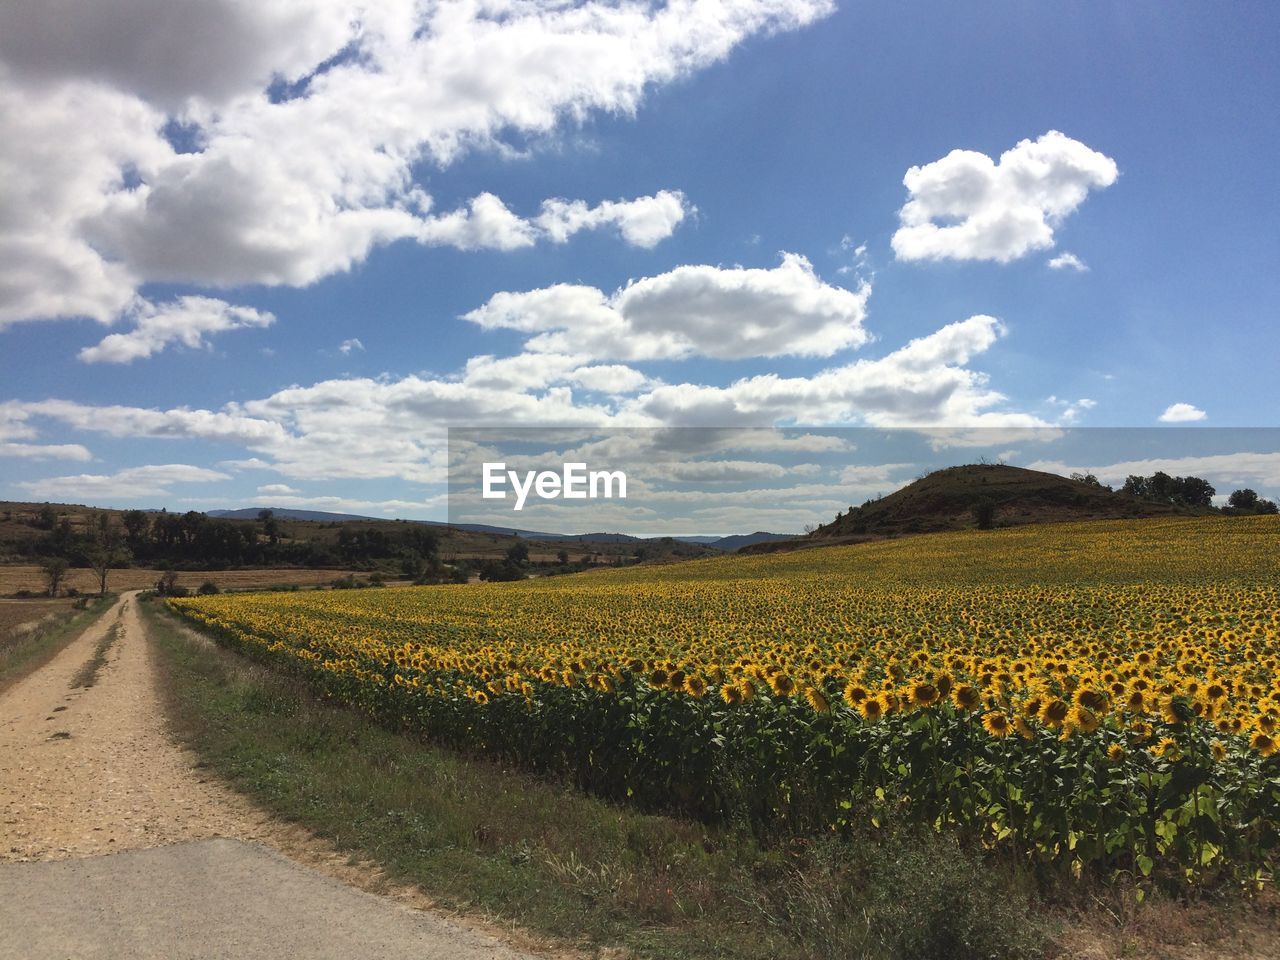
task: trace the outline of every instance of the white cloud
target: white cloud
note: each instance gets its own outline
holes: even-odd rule
[[[376,246],[402,238],[472,247],[517,248],[541,236],[562,240],[575,230],[611,226],[630,244],[652,247],[687,214],[682,196],[671,191],[597,206],[553,199],[533,221],[519,217],[487,191],[453,214],[432,215],[430,199],[412,179],[419,164],[452,165],[470,151],[506,149],[502,137],[543,137],[598,112],[633,114],[649,90],[717,62],[748,38],[802,27],[834,10],[832,0],[673,0],[669,3],[541,0],[458,0],[449,3],[275,0],[121,0],[106,10],[69,0],[0,7],[0,171],[8,204],[0,231],[0,322],[83,315],[105,322],[129,305],[141,284],[168,281],[220,287],[254,283],[302,285],[355,266]]]
[[[262,485],[257,488],[257,493],[262,495],[273,496],[286,496],[300,494],[298,490],[285,484],[280,483]]]
[[[1076,272],[1086,272],[1090,269],[1081,259],[1074,254],[1069,252],[1064,252],[1052,258],[1047,261],[1047,266],[1051,269],[1058,270],[1069,269]]]
[[[1050,405],[1059,409],[1058,422],[1065,425],[1075,423],[1083,413],[1093,409],[1097,402],[1089,398],[1083,398],[1073,401],[1051,396],[1045,401]]]
[[[903,178],[910,197],[899,213],[901,226],[892,238],[892,246],[899,260],[989,260],[1005,263],[1054,244],[1054,228],[1084,201],[1090,189],[1109,187],[1119,176],[1115,161],[1056,131],[1050,131],[1034,141],[1023,140],[996,161],[982,153],[955,149],[945,157],[925,165],[911,167]]]
[[[1193,422],[1205,420],[1208,416],[1204,411],[1188,403],[1173,403],[1158,418],[1161,422],[1174,423]]]
[[[647,385],[651,381],[643,373],[628,366],[614,364],[612,365],[592,365],[579,367],[569,374],[570,381],[590,391],[614,395],[621,395],[635,393]]]
[[[612,224],[629,244],[649,249],[671,235],[689,212],[682,192],[663,190],[653,196],[627,201],[607,201],[589,209],[584,202],[555,199],[544,201],[542,211],[535,224],[555,242],[564,242],[575,233],[585,229],[595,229]]]
[[[11,457],[36,460],[57,459],[79,461],[90,461],[93,455],[83,446],[78,444],[33,444],[14,442],[0,442],[0,457]]]
[[[317,63],[337,52],[348,39],[356,4],[289,0],[115,0],[108,6],[69,0],[42,0],[38,3],[17,3],[0,6],[0,57],[28,79],[53,83],[73,76],[131,92],[154,104],[177,110],[190,98],[197,97],[216,103],[263,87],[277,74],[288,80],[298,80]]]
[[[226,473],[184,464],[143,465],[124,469],[112,475],[83,475],[54,477],[19,483],[15,485],[40,500],[66,500],[89,503],[104,498],[137,499],[143,497],[165,497],[171,494],[170,487],[175,484],[211,482],[231,478]]]
[[[775,463],[756,461],[745,461],[697,460],[672,463],[648,471],[651,477],[670,480],[682,483],[735,483],[752,480],[779,479],[788,476],[789,468]]]
[[[653,381],[627,365],[595,365],[583,354],[524,353],[509,357],[474,357],[458,375],[444,377],[344,378],[283,389],[267,397],[210,410],[95,406],[61,400],[0,404],[0,428],[31,435],[33,418],[50,418],[79,430],[123,437],[212,441],[239,445],[249,456],[225,462],[229,466],[270,469],[291,480],[393,478],[412,483],[437,483],[443,480],[447,457],[443,436],[448,426],[486,427],[546,426],[568,428],[697,426],[695,450],[663,444],[690,460],[714,450],[813,452],[852,449],[843,438],[812,434],[784,438],[769,430],[745,434],[724,429],[796,423],[855,424],[935,430],[940,445],[956,443],[957,429],[978,435],[977,445],[1011,442],[1006,437],[1040,436],[1050,424],[1028,414],[1005,409],[1005,399],[970,362],[1002,337],[1005,327],[991,316],[974,316],[910,342],[880,358],[830,368],[807,377],[754,376],[723,386]]]
[[[987,350],[1004,332],[1003,324],[991,317],[981,315],[948,325],[877,360],[863,360],[806,377],[785,378],[770,374],[741,379],[725,387],[692,384],[662,385],[626,404],[623,409],[668,424],[731,426],[793,422],[844,423],[861,421],[873,426],[1040,427],[1048,425],[1031,415],[990,410],[1005,401],[1003,395],[986,387],[987,377],[964,366],[974,356]]]
[[[127,333],[109,335],[95,346],[82,349],[77,356],[84,362],[126,363],[158,353],[172,343],[179,343],[191,349],[209,347],[205,335],[230,330],[267,327],[276,320],[272,314],[247,307],[235,306],[218,299],[199,296],[185,296],[171,303],[158,305],[139,298],[126,314],[135,327]]]
[[[338,348],[339,352],[345,355],[349,355],[353,352],[363,352],[365,348],[362,342],[357,338],[351,338],[343,341]]]
[[[487,329],[512,329],[534,335],[526,342],[526,350],[549,353],[585,353],[595,358],[636,360],[700,355],[724,359],[793,355],[825,356],[866,343],[870,338],[862,326],[871,287],[864,284],[856,292],[829,285],[818,279],[809,261],[798,254],[783,254],[780,266],[770,269],[723,268],[703,265],[678,267],[667,273],[635,281],[611,295],[592,287],[563,284],[522,293],[501,292],[463,317]]]

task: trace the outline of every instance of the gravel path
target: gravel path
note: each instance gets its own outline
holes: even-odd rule
[[[151,655],[134,594],[127,594],[47,665],[0,695],[0,931],[0,957],[231,957],[288,956],[301,959],[359,955],[369,957],[532,958],[497,939],[482,923],[462,923],[424,911],[432,902],[418,891],[388,883],[374,865],[353,862],[299,828],[281,824],[195,767],[193,756],[168,738]],[[529,945],[512,931],[501,939]],[[89,665],[97,659],[99,667],[89,686]]]

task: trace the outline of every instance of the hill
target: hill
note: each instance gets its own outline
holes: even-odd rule
[[[762,531],[758,531],[750,534],[732,535],[710,541],[708,545],[724,551],[732,552],[757,544],[787,541],[795,539],[795,535],[770,533]]]
[[[1207,511],[1139,499],[1090,482],[1004,464],[976,464],[944,468],[922,477],[894,493],[854,508],[798,539],[745,546],[742,552],[759,553],[866,541],[911,534],[962,530],[976,527],[975,506],[987,499],[994,505],[993,526],[1000,527],[1057,522],[1198,514]]]

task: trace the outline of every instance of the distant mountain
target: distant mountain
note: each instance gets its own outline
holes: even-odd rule
[[[792,540],[797,535],[785,534],[778,534],[758,531],[754,533],[741,535],[731,535],[711,540],[707,545],[729,552],[735,551],[743,547],[751,546],[760,543],[771,543]]]
[[[595,532],[575,535],[531,530],[487,524],[463,523],[448,525],[458,530],[507,536],[515,535],[528,540],[606,543],[638,543],[663,539],[672,539],[682,542],[708,546],[728,551],[736,550],[740,546],[759,542],[786,539],[790,536],[759,532],[751,534],[724,537],[710,536],[691,536],[671,538],[646,538],[621,533]],[[277,519],[336,523],[349,522],[391,522],[392,518],[381,518],[358,515],[288,508],[253,507],[230,510],[224,509],[206,511],[207,516],[225,519],[256,520],[261,510],[270,510]],[[435,526],[447,526],[439,521],[414,520],[409,522]]]
[[[222,519],[256,520],[262,510],[270,510],[277,519],[288,520],[299,520],[325,522],[336,522],[384,520],[388,518],[376,518],[367,516],[285,508],[256,507],[230,510],[223,509],[205,511],[207,516]]]

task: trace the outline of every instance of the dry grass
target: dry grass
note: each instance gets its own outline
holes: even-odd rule
[[[1140,906],[1117,894],[1108,897],[1110,904],[1098,899],[1090,907],[1063,917],[1063,928],[1058,940],[1059,956],[1076,960],[1111,960],[1118,957],[1128,960],[1272,960],[1280,955],[1280,895],[1268,889],[1252,900],[1227,897],[1220,901],[1179,902],[1165,898],[1150,899]]]
[[[262,569],[208,571],[181,571],[177,575],[179,585],[193,591],[207,580],[212,580],[221,590],[297,586],[306,587],[328,583],[347,575],[348,571],[336,569],[268,568]],[[0,565],[0,595],[12,595],[22,589],[41,594],[47,587],[38,565]],[[160,570],[141,568],[126,568],[112,571],[108,581],[108,589],[114,592],[154,587],[161,574]],[[72,569],[67,572],[65,587],[74,588],[82,593],[97,593],[97,580],[90,569]]]
[[[46,599],[16,600],[0,599],[0,648],[14,638],[34,631],[55,619],[61,614],[71,610],[73,601],[69,599]]]

